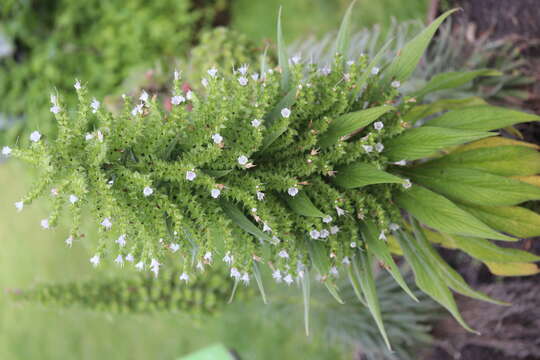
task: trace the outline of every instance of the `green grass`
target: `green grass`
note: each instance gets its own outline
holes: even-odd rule
[[[39,221],[47,216],[47,208],[44,201],[39,201],[17,214],[13,205],[30,188],[28,169],[15,161],[0,164],[0,284],[0,360],[113,359],[173,359],[213,343],[221,342],[230,348],[235,348],[244,359],[339,359],[343,357],[339,351],[304,335],[302,321],[295,324],[274,324],[271,319],[245,311],[243,304],[238,303],[228,306],[225,314],[209,319],[191,319],[184,316],[166,314],[148,315],[109,315],[77,309],[50,309],[38,305],[13,303],[4,295],[7,289],[24,288],[41,281],[65,281],[81,278],[107,270],[105,264],[101,270],[93,270],[88,260],[91,255],[93,233],[88,232],[85,240],[74,244],[70,250],[63,242],[68,228],[61,226],[53,231],[40,229]]]
[[[337,31],[343,15],[352,0],[266,0],[262,1],[244,0],[234,0],[233,5],[232,27],[247,34],[253,41],[268,38],[274,39],[279,6],[283,5],[283,24],[285,40],[290,42],[312,34],[320,36],[330,31]],[[392,17],[400,20],[424,18],[427,11],[428,0],[357,0],[353,13],[353,30],[376,24],[381,24],[383,29],[391,23]]]

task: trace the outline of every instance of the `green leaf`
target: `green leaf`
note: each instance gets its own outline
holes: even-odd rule
[[[463,210],[449,200],[442,196],[420,186],[413,186],[412,188],[396,196],[395,200],[398,206],[404,209],[424,224],[440,232],[444,233],[475,237],[497,239],[495,240],[513,241],[513,239],[505,235],[499,233],[492,229],[469,213]]]
[[[540,120],[539,116],[501,107],[485,105],[471,107],[450,111],[436,118],[429,121],[429,125],[432,126],[463,130],[480,131],[484,131],[495,130],[519,123]]]
[[[272,110],[270,113],[265,116],[265,125],[268,130],[265,135],[262,146],[262,150],[267,148],[280,136],[287,130],[288,126],[288,121],[282,121],[281,110],[284,108],[289,108],[295,103],[296,99],[296,89],[291,89],[278,103]]]
[[[420,166],[423,168],[444,168],[457,167],[474,169],[501,176],[524,176],[536,174],[540,172],[540,154],[533,148],[522,146],[499,146],[497,147],[487,147],[472,149],[474,150],[453,152],[445,156],[432,160]]]
[[[371,256],[368,251],[363,251],[358,254],[358,256],[352,259],[352,266],[356,268],[353,270],[360,274],[360,284],[368,308],[389,350],[391,350],[391,348],[382,319],[379,301],[377,296],[375,283],[373,273],[372,261]]]
[[[341,138],[350,134],[368,125],[386,113],[395,109],[391,106],[383,105],[384,106],[375,107],[346,114],[335,119],[330,123],[328,128],[319,138],[319,146],[324,149],[338,142]]]
[[[201,350],[187,356],[180,358],[176,360],[234,360],[234,358],[229,352],[225,346],[220,344],[218,345],[213,345],[205,348]]]
[[[333,182],[343,188],[349,189],[361,187],[372,184],[389,183],[403,183],[405,180],[378,169],[375,165],[366,163],[357,162],[346,166],[343,170],[339,170],[337,174],[333,179]]]
[[[340,296],[339,293],[338,287],[328,279],[326,279],[323,283],[329,292],[339,304],[345,304],[345,303]]]
[[[455,244],[455,246],[469,255],[483,262],[506,263],[531,262],[539,261],[540,257],[526,251],[512,248],[500,247],[485,239],[465,237],[453,235],[446,235],[451,237]]]
[[[443,21],[451,14],[458,9],[454,9],[446,12],[436,19],[418,35],[410,41],[402,48],[389,66],[386,72],[386,78],[388,83],[394,79],[401,81],[407,80],[412,74],[436,31]]]
[[[458,147],[453,150],[452,153],[462,152],[480,148],[486,148],[490,147],[492,148],[502,146],[521,146],[530,148],[540,150],[540,146],[534,144],[516,140],[499,136],[492,137],[483,139],[467,144]]]
[[[422,230],[416,221],[413,218],[412,224],[415,237],[411,238],[412,245],[419,250],[419,252],[426,262],[430,263],[432,269],[438,272],[441,278],[447,285],[455,291],[463,295],[473,298],[501,305],[507,304],[506,303],[493,299],[486,295],[476,291],[469,287],[462,277],[444,261],[431,245],[424,235]]]
[[[272,242],[271,238],[263,232],[256,226],[244,215],[242,211],[238,209],[235,205],[225,200],[221,200],[220,204],[224,212],[232,221],[234,223],[242,229],[247,232],[254,236],[258,239],[262,241]]]
[[[459,87],[473,80],[478,77],[485,76],[502,76],[501,72],[489,69],[480,69],[478,70],[459,72],[448,72],[435,75],[429,81],[423,88],[411,94],[411,96],[418,97],[422,97],[429,93],[430,93],[446,89],[450,89]]]
[[[486,264],[491,272],[495,275],[502,276],[525,276],[540,274],[540,270],[536,264],[530,263],[492,263],[488,262],[484,264]]]
[[[463,209],[470,213],[492,228],[521,238],[526,238],[540,236],[540,215],[526,208],[514,206],[506,206],[496,207],[482,206],[458,205]]]
[[[264,304],[268,304],[266,294],[264,288],[260,270],[258,265],[257,262],[253,262],[253,273],[255,278]]]
[[[367,306],[366,302],[363,296],[362,295],[360,281],[360,275],[358,271],[357,267],[350,265],[347,269],[349,279],[353,288],[354,292],[358,299],[363,305]]]
[[[438,151],[448,147],[479,139],[496,135],[495,133],[475,131],[451,129],[431,126],[423,126],[418,128],[414,128],[406,131],[385,143],[385,154],[391,161],[408,160],[414,160],[433,155]]]
[[[350,36],[351,18],[352,10],[357,0],[353,0],[347,10],[342,20],[338,34],[336,42],[336,46],[335,48],[337,53],[341,54],[345,57],[349,49],[350,40]]]
[[[324,217],[325,215],[318,209],[316,207],[312,202],[305,192],[301,191],[297,195],[293,197],[287,196],[285,199],[290,208],[295,212],[300,215],[308,217]]]
[[[447,168],[429,167],[419,167],[403,171],[414,181],[448,198],[462,203],[491,206],[502,206],[515,205],[527,201],[540,199],[540,188],[511,178],[495,175],[472,169],[452,167]]]
[[[321,276],[328,274],[331,267],[331,264],[328,256],[326,252],[324,243],[320,241],[310,241],[307,243],[311,262],[316,270]]]
[[[283,37],[282,27],[281,23],[282,7],[280,6],[278,15],[277,30],[277,40],[278,60],[278,64],[282,72],[281,77],[281,91],[286,93],[289,89],[290,85],[290,72],[289,68],[288,57],[285,44]]]
[[[378,240],[378,232],[376,226],[370,222],[366,222],[361,225],[363,239],[367,245],[368,250],[372,252],[385,266],[385,267],[402,289],[412,298],[416,301],[419,301],[409,288],[401,274],[398,267],[393,259],[388,246],[383,240]]]
[[[403,117],[403,121],[408,122],[413,124],[417,121],[445,110],[450,110],[470,106],[479,105],[483,105],[487,103],[480,97],[468,97],[470,98],[458,99],[445,99],[436,101],[430,104],[417,105],[408,111]]]
[[[221,170],[213,170],[209,169],[205,170],[203,169],[202,171],[206,174],[215,178],[223,177],[224,176],[230,173],[233,169]]]
[[[445,307],[462,326],[469,331],[474,332],[465,322],[460,314],[452,294],[439,274],[424,257],[421,253],[419,248],[415,247],[413,237],[404,232],[399,232],[396,235],[406,258],[413,270],[416,283],[420,289],[431,297],[440,304]]]
[[[309,319],[310,297],[310,282],[309,271],[307,268],[303,270],[304,274],[300,279],[302,287],[303,300],[304,310],[304,320],[305,330],[306,336],[309,336]]]
[[[383,57],[385,52],[392,42],[393,40],[391,39],[381,48],[358,79],[356,84],[357,88],[357,92],[353,95],[359,97],[363,89],[364,85],[367,81],[367,80],[371,73],[371,71],[375,66],[379,64]]]

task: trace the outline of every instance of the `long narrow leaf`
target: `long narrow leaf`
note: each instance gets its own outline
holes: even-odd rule
[[[514,239],[495,231],[469,213],[461,209],[451,201],[442,196],[420,186],[413,186],[412,188],[399,194],[395,199],[397,205],[411,214],[422,223],[440,232],[445,233],[484,238],[488,238],[507,241],[514,241]]]
[[[238,226],[245,231],[251,234],[260,240],[264,241],[271,242],[271,238],[263,232],[256,226],[244,215],[240,209],[233,204],[225,200],[221,200],[220,204],[225,214]]]
[[[290,73],[288,61],[288,57],[282,31],[282,7],[279,8],[277,27],[277,40],[278,60],[278,64],[281,70],[281,89],[284,93],[289,90],[290,82]]]
[[[336,45],[335,48],[337,53],[341,54],[345,57],[349,49],[350,40],[351,24],[351,20],[352,10],[357,0],[354,0],[350,5],[347,10],[342,20],[336,41]]]
[[[490,69],[480,69],[478,70],[459,72],[450,72],[438,74],[432,77],[426,85],[421,89],[411,94],[411,96],[422,97],[429,93],[430,93],[446,89],[450,89],[459,87],[473,80],[478,77],[485,76],[499,76],[503,73]]]
[[[356,97],[360,96],[366,82],[368,78],[371,74],[372,69],[379,64],[383,57],[386,51],[392,42],[393,40],[391,39],[381,48],[372,60],[368,65],[362,74],[358,79],[356,84],[357,88]]]
[[[383,105],[342,115],[331,122],[328,128],[319,138],[318,144],[322,148],[326,148],[335,144],[342,138],[368,125],[386,113],[394,109],[394,107],[386,105]]]
[[[358,162],[346,166],[344,169],[338,171],[338,174],[333,178],[333,182],[343,188],[350,189],[361,187],[373,184],[388,183],[403,183],[405,180],[379,169],[371,164]]]
[[[300,192],[294,197],[287,196],[285,199],[290,208],[299,215],[310,217],[323,217],[325,216],[312,202],[305,192]]]
[[[304,320],[305,330],[306,336],[309,336],[309,319],[310,297],[310,281],[309,270],[306,268],[303,275],[300,279],[302,287],[303,300],[304,310]]]
[[[261,273],[258,264],[255,262],[253,262],[253,273],[257,283],[262,299],[264,304],[268,304],[267,299],[263,284]]]
[[[403,116],[403,121],[408,122],[413,124],[420,120],[443,111],[477,105],[485,105],[486,103],[482,98],[478,97],[470,97],[462,99],[442,99],[429,104],[418,105],[414,107]]]

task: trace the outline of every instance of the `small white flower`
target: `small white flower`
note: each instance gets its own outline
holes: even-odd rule
[[[330,74],[331,72],[331,68],[328,66],[326,66],[324,67],[320,69],[319,68],[319,72],[323,75],[325,75],[325,76]]]
[[[180,245],[176,243],[171,243],[169,247],[173,253],[177,252],[180,248]]]
[[[124,247],[126,244],[126,234],[121,234],[115,242],[121,247]]]
[[[251,78],[255,81],[257,81],[259,78],[259,74],[257,73],[255,73],[251,75]]]
[[[248,64],[243,64],[239,69],[238,67],[238,72],[243,75],[246,75],[248,70]]]
[[[140,101],[144,102],[148,102],[149,98],[149,94],[144,90],[143,90],[139,98]]]
[[[258,191],[256,195],[257,195],[257,199],[260,201],[263,201],[265,196],[266,195],[262,192]]]
[[[58,189],[56,188],[52,188],[51,191],[51,196],[55,197],[59,195]]]
[[[332,222],[333,218],[329,215],[325,215],[327,216],[323,217],[322,221],[325,223],[329,223]]]
[[[312,239],[316,239],[320,238],[320,232],[317,230],[311,230],[310,232],[310,236]]]
[[[159,268],[161,265],[156,259],[152,259],[151,262],[150,266],[150,270],[153,272],[155,277],[157,277],[159,272]]]
[[[185,96],[177,95],[171,98],[171,103],[174,105],[178,105],[185,102],[186,100]]]
[[[293,280],[292,276],[289,274],[288,274],[283,278],[284,282],[288,285],[292,284]]]
[[[342,264],[346,265],[350,265],[350,260],[347,256],[343,258],[342,263]]]
[[[298,55],[293,56],[290,60],[291,60],[292,64],[297,65],[301,60],[301,56],[297,54]]]
[[[299,191],[298,188],[294,187],[292,187],[287,190],[287,191],[289,195],[293,197],[297,195]]]
[[[405,166],[407,165],[407,161],[403,159],[404,160],[402,160],[392,163],[399,166]]]
[[[197,269],[202,272],[204,271],[204,266],[202,262],[200,261],[198,261],[196,265],[196,269]]]
[[[219,189],[213,189],[212,188],[211,193],[212,198],[218,198],[220,196],[221,192]]]
[[[241,276],[241,275],[239,271],[234,267],[230,269],[230,275],[231,277],[236,279],[237,281]]]
[[[190,89],[186,94],[187,101],[188,100],[192,100],[194,97],[194,95],[192,91]]]
[[[247,286],[249,284],[250,280],[249,274],[246,272],[244,272],[244,273],[241,278],[241,280],[245,283],[243,284]]]
[[[222,260],[227,264],[230,266],[231,265],[233,261],[233,257],[230,255],[230,251],[227,251],[225,255]]]
[[[274,272],[273,270],[272,276],[275,281],[279,283],[280,281],[281,283],[282,277],[280,270],[275,270]]]
[[[408,189],[412,187],[412,184],[410,180],[409,179],[405,179],[403,183],[404,184],[402,184],[405,189]]]
[[[85,140],[89,141],[90,140],[94,138],[94,135],[90,133],[87,133],[85,136]]]
[[[263,223],[263,231],[266,232],[271,232],[272,230],[270,226],[269,226],[265,223]]]
[[[42,219],[40,223],[42,228],[45,229],[49,229],[50,227],[49,220],[47,219]]]
[[[240,165],[245,165],[247,164],[249,160],[246,156],[242,155],[240,156],[239,156],[237,160]]]
[[[379,121],[378,121],[376,122],[375,122],[373,126],[374,126],[374,127],[377,131],[381,131],[384,127],[384,126],[383,122]]]
[[[141,115],[143,114],[143,108],[144,104],[142,103],[140,103],[133,108],[131,112],[132,116]]]
[[[101,223],[101,224],[104,228],[109,229],[112,227],[112,223],[110,219],[111,218],[104,218],[104,219]]]
[[[35,131],[30,134],[30,139],[32,142],[36,142],[40,141],[40,140],[42,136],[40,132],[36,131]]]
[[[400,229],[400,226],[398,224],[394,223],[390,223],[389,225],[389,229],[392,231],[396,231]]]
[[[384,145],[381,143],[377,143],[375,146],[375,150],[380,153],[384,150]]]
[[[119,254],[114,261],[116,263],[120,266],[123,267],[124,263],[124,260],[121,254]]]
[[[338,216],[342,216],[346,214],[346,211],[337,206],[335,206],[336,211]]]
[[[397,89],[398,88],[402,85],[401,84],[399,81],[395,80],[396,81],[392,81],[391,85],[392,87]]]
[[[104,138],[103,134],[99,129],[97,132],[97,137],[99,142],[103,142]]]
[[[333,235],[337,234],[340,230],[338,226],[332,226],[330,229],[330,233]]]
[[[218,70],[214,67],[210,69],[207,72],[210,77],[215,78],[217,76]]]
[[[242,76],[238,78],[238,81],[241,86],[246,86],[248,84],[248,80],[247,78]]]
[[[125,258],[125,260],[129,262],[133,262],[134,260],[134,256],[130,253],[128,253]]]
[[[201,84],[204,85],[202,86],[206,88],[208,85],[208,80],[205,78],[204,77],[201,81]]]
[[[380,69],[379,67],[373,67],[371,71],[372,76],[373,75],[377,75],[379,73]]]
[[[320,236],[322,238],[327,238],[330,234],[330,232],[328,230],[324,229],[322,231],[321,229]]]
[[[189,275],[186,273],[184,272],[180,275],[179,280],[187,282],[189,281]]]
[[[272,235],[271,243],[274,245],[278,245],[281,241],[278,237],[274,235],[273,237]]]
[[[68,247],[72,247],[73,241],[74,240],[72,236],[70,236],[64,241],[65,243]]]
[[[78,200],[78,197],[76,195],[72,194],[69,197],[69,201],[71,204],[75,204]]]
[[[333,266],[329,271],[329,273],[336,277],[340,275],[339,274],[337,267]]]
[[[291,114],[291,110],[287,108],[283,108],[281,111],[281,113],[282,117],[287,118],[289,118]]]
[[[180,79],[181,73],[180,71],[176,70],[174,72],[174,80],[177,81]]]
[[[187,171],[186,174],[186,179],[189,181],[193,181],[197,176],[197,174],[193,171]]]
[[[261,120],[257,119],[255,119],[251,121],[251,125],[256,128],[258,128],[261,124]]]
[[[61,110],[59,106],[57,105],[53,105],[50,109],[50,111],[54,114],[58,114]]]
[[[289,255],[286,250],[281,250],[278,254],[279,257],[289,259]]]
[[[100,262],[100,256],[98,254],[94,255],[91,259],[90,257],[90,263],[95,267],[97,267]]]
[[[10,155],[12,153],[12,149],[8,146],[4,146],[2,149],[2,155],[6,156],[6,157]]]
[[[257,212],[257,208],[253,208],[252,207],[251,212],[256,213]]]
[[[385,240],[383,241],[387,240],[384,230],[382,230],[379,235],[378,239],[381,240]]]
[[[212,139],[215,144],[218,144],[222,142],[223,141],[223,137],[218,133],[212,135]]]
[[[212,253],[209,251],[208,251],[204,254],[203,258],[208,262],[212,262]]]
[[[74,83],[74,87],[76,90],[80,90],[82,88],[81,84],[79,80],[76,80],[75,85]]]
[[[144,262],[140,261],[135,265],[135,268],[140,271],[143,270],[145,265],[144,266]]]
[[[94,97],[91,103],[92,113],[96,113],[99,110],[100,106],[100,102],[96,99]]]
[[[367,152],[365,153],[371,153],[373,150],[373,146],[369,145],[362,145],[363,149]]]
[[[23,210],[24,206],[24,202],[22,201],[17,201],[19,202],[15,202],[14,205],[19,213],[20,212]]]
[[[146,186],[143,190],[143,194],[146,198],[147,197],[153,194],[154,191],[152,187]]]
[[[356,248],[357,246],[356,242],[351,242],[350,245],[351,248]]]

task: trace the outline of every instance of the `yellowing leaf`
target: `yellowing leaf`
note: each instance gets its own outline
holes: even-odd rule
[[[513,178],[522,182],[523,182],[534,185],[535,186],[540,187],[540,176],[515,176],[511,177]]]
[[[532,263],[496,263],[486,262],[485,264],[494,275],[503,276],[523,276],[534,275],[540,273],[540,270],[536,264]]]
[[[522,146],[540,150],[540,146],[534,144],[503,137],[497,136],[495,137],[491,137],[472,142],[458,147],[453,150],[453,153],[461,152],[481,148],[488,148],[502,146]]]

